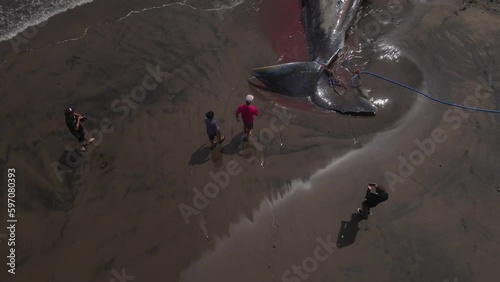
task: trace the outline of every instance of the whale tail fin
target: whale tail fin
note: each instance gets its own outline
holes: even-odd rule
[[[252,75],[262,82],[270,91],[296,97],[301,97],[308,96],[313,92],[322,73],[323,67],[319,64],[315,62],[292,62],[294,63],[289,63],[253,69],[252,71]]]

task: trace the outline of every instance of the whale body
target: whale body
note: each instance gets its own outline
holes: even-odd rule
[[[350,78],[352,74],[345,69],[337,68],[333,71],[328,67],[338,58],[339,53],[344,46],[345,36],[353,21],[362,0],[302,0],[302,9],[301,20],[305,31],[311,62],[295,62],[252,69],[252,75],[264,84],[267,89],[277,93],[295,97],[310,97],[312,102],[321,108],[347,114],[376,114],[377,108],[361,94],[360,90],[350,86]]]

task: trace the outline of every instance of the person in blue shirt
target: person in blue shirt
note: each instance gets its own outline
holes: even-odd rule
[[[210,140],[211,148],[212,149],[216,147],[217,143],[222,143],[225,139],[225,137],[221,134],[220,129],[215,119],[214,118],[214,111],[210,111],[206,113],[205,125],[206,123],[206,131]],[[217,137],[217,142],[215,140],[216,135]]]

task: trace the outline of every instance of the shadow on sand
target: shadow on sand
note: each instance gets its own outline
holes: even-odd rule
[[[239,133],[233,137],[231,141],[223,147],[223,153],[226,155],[234,155],[240,152],[240,145],[242,142],[243,132],[241,132]]]
[[[211,150],[210,149],[206,144],[203,144],[193,153],[189,162],[189,165],[200,165],[208,161],[211,158],[209,158]]]
[[[210,149],[206,144],[201,145],[192,155],[189,162],[189,165],[200,165],[206,162],[210,159],[213,161],[215,168],[219,168],[223,166],[222,155],[233,155],[237,154],[241,151],[242,147],[242,139],[243,133],[241,132],[234,136],[231,141],[227,144],[223,146],[223,143],[217,145],[214,149]]]
[[[337,248],[340,248],[348,246],[354,243],[356,237],[359,230],[358,223],[364,219],[357,213],[353,213],[351,216],[351,220],[349,221],[342,221],[341,224],[337,240]]]

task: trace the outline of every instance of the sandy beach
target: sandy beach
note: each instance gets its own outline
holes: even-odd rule
[[[435,102],[374,77],[362,75],[362,91],[380,103],[377,116],[348,116],[319,109],[306,99],[287,97],[253,87],[250,72],[253,68],[309,59],[300,23],[300,2],[264,0],[201,2],[98,0],[56,15],[24,41],[0,41],[0,101],[4,118],[0,122],[0,182],[6,188],[8,168],[16,168],[16,275],[7,272],[9,250],[7,237],[0,237],[1,281],[27,282],[196,281],[403,281],[428,282],[496,281],[500,273],[500,224],[496,218],[500,197],[499,157],[500,114],[461,110]],[[498,110],[500,9],[499,1],[400,1],[397,14],[389,1],[365,1],[346,39],[346,55],[342,64],[350,70],[368,70],[414,87],[437,98],[459,104]],[[78,151],[77,142],[65,126],[63,112],[68,105],[89,116],[83,127],[97,141],[83,153]],[[242,124],[235,121],[233,112],[250,92],[261,115],[256,118],[253,142],[242,143]],[[387,186],[389,200],[376,207],[367,221],[357,215],[369,181]],[[213,110],[226,140],[214,150],[210,150],[203,120],[208,110]],[[7,226],[7,190],[2,188],[0,210],[2,234]]]

